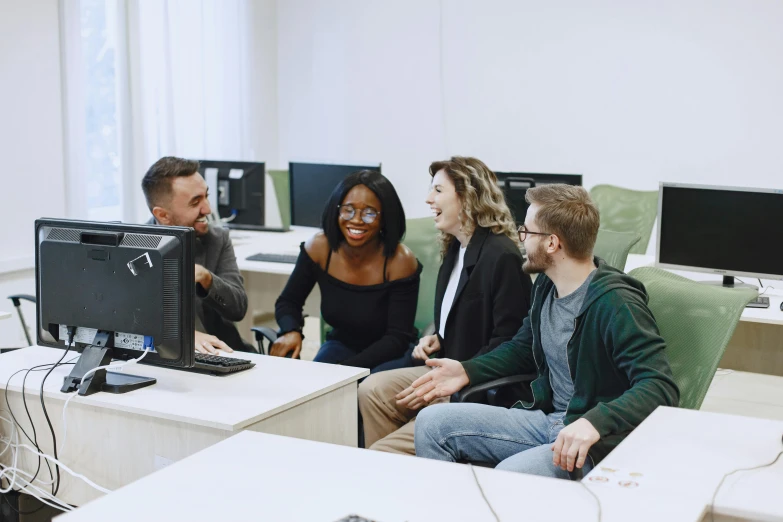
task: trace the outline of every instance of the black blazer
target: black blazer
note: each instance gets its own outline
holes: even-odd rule
[[[532,285],[530,277],[522,271],[523,258],[516,244],[508,236],[495,234],[486,228],[477,227],[467,247],[453,305],[447,318],[440,317],[443,298],[458,255],[459,241],[453,241],[439,270],[435,297],[435,318],[436,332],[440,331],[441,320],[445,320],[445,340],[439,337],[441,349],[437,356],[463,361],[490,351],[516,334],[529,311]]]

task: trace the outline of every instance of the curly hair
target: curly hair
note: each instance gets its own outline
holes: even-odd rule
[[[519,244],[516,225],[497,181],[496,175],[480,160],[470,157],[453,156],[448,160],[432,162],[428,170],[432,177],[443,169],[455,185],[456,192],[462,204],[462,209],[459,217],[463,230],[471,236],[477,226],[488,228],[495,234],[503,234],[509,237],[515,244]],[[440,232],[441,255],[444,256],[455,239],[451,234]]]

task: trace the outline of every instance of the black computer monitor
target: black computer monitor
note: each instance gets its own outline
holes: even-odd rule
[[[326,202],[337,184],[350,174],[362,170],[373,170],[381,172],[381,164],[368,166],[302,163],[290,162],[289,167],[291,206],[291,225],[317,227],[321,227],[321,218]]]
[[[578,186],[582,186],[582,174],[561,174],[539,173],[509,172],[495,172],[499,185],[503,191],[508,206],[517,224],[521,226],[524,222],[528,206],[529,206],[525,199],[525,195],[528,188],[539,185],[559,183]]]
[[[734,276],[783,280],[783,244],[779,241],[781,224],[783,220],[783,189],[756,189],[670,183],[661,183],[659,189],[659,219],[656,255],[656,267],[703,272],[723,275],[723,286],[741,286],[734,283]]]
[[[215,210],[228,228],[254,230],[269,230],[265,225],[265,164],[257,162],[199,160],[199,171],[206,180],[211,192],[215,191],[214,195],[210,194],[210,202],[217,202]]]
[[[194,363],[194,232],[191,228],[78,221],[43,218],[35,221],[37,317],[37,341],[39,345],[67,349],[70,332],[74,335],[71,349],[82,354],[62,388],[63,392],[78,390],[82,396],[101,391],[120,393],[155,383],[154,379],[100,370],[82,381],[85,373],[114,359],[125,360],[138,357],[146,349],[152,349],[145,355],[144,362],[171,367],[192,367]]]

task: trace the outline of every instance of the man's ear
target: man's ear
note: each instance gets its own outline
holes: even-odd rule
[[[552,254],[556,253],[560,249],[561,245],[559,237],[553,234],[548,237],[547,253]]]
[[[171,217],[168,211],[161,207],[157,206],[152,209],[152,213],[158,223],[162,225],[171,225]]]

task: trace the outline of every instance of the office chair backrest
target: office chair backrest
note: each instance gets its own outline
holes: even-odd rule
[[[281,217],[282,227],[287,230],[290,228],[291,222],[290,180],[289,179],[289,172],[286,170],[267,170],[267,174],[271,177],[274,187],[279,210]]]
[[[602,259],[609,265],[623,272],[629,252],[634,245],[638,243],[641,238],[639,234],[632,232],[619,232],[603,229],[599,229],[597,239],[594,248],[594,254]]]
[[[642,267],[632,271],[628,274],[645,284],[649,297],[649,306],[655,318],[662,336],[666,342],[666,351],[675,380],[680,390],[680,408],[699,409],[715,374],[719,362],[747,303],[757,296],[757,291],[749,289],[732,289],[698,283],[658,268]]]
[[[630,253],[639,254],[646,253],[657,215],[658,205],[658,191],[638,191],[610,185],[597,185],[590,190],[591,197],[598,207],[600,212],[600,227],[606,229],[621,232],[632,232],[638,234],[641,239],[635,246],[631,248]]]
[[[440,247],[437,237],[438,233],[431,217],[425,218],[409,219],[405,222],[407,230],[403,243],[409,247],[423,266],[423,270],[421,276],[416,316],[414,325],[421,335],[434,320],[434,306],[435,292],[438,272],[441,264]]]

